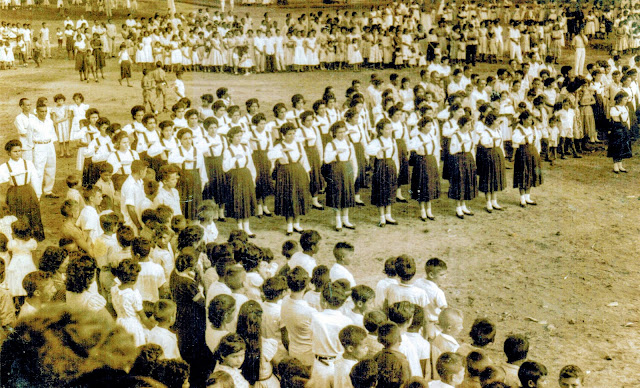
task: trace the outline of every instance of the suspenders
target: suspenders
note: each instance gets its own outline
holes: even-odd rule
[[[336,152],[336,162],[348,162],[351,158],[351,147],[348,147],[348,151],[349,153],[347,159],[343,161],[344,160],[340,160],[340,153]],[[337,147],[334,139],[331,143],[336,151],[337,151]]]
[[[126,175],[126,173],[124,169],[124,164],[123,166],[122,161],[119,155],[118,151],[116,151],[115,154],[118,161],[121,165],[120,169],[118,170],[122,170],[122,174],[125,175]],[[133,152],[130,149],[129,152],[130,152],[132,161],[134,160]]]
[[[196,164],[197,166],[197,156],[196,149],[197,148],[193,147],[193,159],[194,157],[193,164],[193,168],[189,170],[193,170],[197,169]],[[182,149],[182,147],[179,147],[179,151],[182,158],[183,157],[182,167],[183,171],[189,171],[186,169],[186,165],[187,161],[185,160],[184,159],[184,155]]]
[[[16,177],[17,174],[14,175],[9,163],[8,161],[6,164],[13,183],[13,186],[23,186],[28,184],[29,182],[29,174],[28,172],[26,160],[23,160],[24,164],[25,173],[24,184],[22,185],[18,185]]]

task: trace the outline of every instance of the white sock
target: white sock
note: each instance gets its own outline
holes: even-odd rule
[[[244,221],[243,223],[244,229],[247,234],[251,235],[252,233],[249,226],[249,221]]]
[[[381,215],[380,218],[380,223],[382,224],[386,224],[386,221],[385,216]]]
[[[526,204],[526,195],[521,195],[520,198],[521,204]]]
[[[355,202],[362,202],[360,195],[361,194],[356,194],[355,197]]]
[[[257,215],[259,216],[263,215],[263,205],[259,204],[258,203]]]
[[[487,201],[487,209],[492,210],[492,203],[491,201]]]
[[[336,215],[336,228],[341,229],[343,225],[342,222],[341,216],[340,215]]]
[[[392,213],[387,213],[385,217],[387,221],[396,221],[392,218],[391,214]]]
[[[426,210],[425,208],[421,208],[421,216],[422,218],[426,218],[427,214],[426,215]]]
[[[463,203],[462,208],[463,212],[470,212],[465,203],[464,205]]]
[[[225,218],[224,210],[221,208],[219,208],[218,213],[218,218]]]
[[[301,230],[302,229],[299,223],[300,222],[295,222],[293,225],[295,229]]]
[[[293,231],[293,225],[292,223],[288,223],[287,226],[287,231],[288,233],[292,233]]]
[[[530,194],[525,194],[525,199],[528,203],[529,202],[531,201],[530,196]]]
[[[313,197],[312,200],[313,204],[318,207],[322,207],[322,206],[319,202],[318,197]]]
[[[456,214],[461,215],[463,214],[462,207],[460,206],[456,206]]]
[[[263,206],[262,204],[263,212],[264,213],[270,213],[270,212],[266,204],[264,204]]]
[[[345,225],[349,226],[353,226],[350,222],[348,216],[343,216],[342,219],[342,223]]]
[[[498,200],[494,199],[490,202],[492,202],[493,207],[500,207],[500,206],[497,201]]]

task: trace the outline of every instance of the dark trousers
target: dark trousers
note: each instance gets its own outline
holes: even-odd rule
[[[275,70],[275,56],[274,54],[272,55],[266,55],[265,58],[265,71],[268,72],[274,72]]]
[[[471,64],[474,66],[476,65],[477,47],[477,45],[471,45],[467,44],[466,47],[466,62],[467,64]]]

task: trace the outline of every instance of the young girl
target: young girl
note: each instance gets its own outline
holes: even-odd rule
[[[321,169],[323,162],[323,150],[320,132],[317,127],[312,126],[314,113],[310,111],[304,111],[299,117],[299,121],[300,125],[297,133],[297,137],[304,147],[305,151],[310,167],[309,177],[310,181],[310,193],[312,197],[312,207],[319,210],[325,209],[319,202],[318,195],[323,189],[325,183],[321,173]]]
[[[59,143],[59,158],[71,157],[69,147],[71,114],[68,106],[65,105],[66,98],[61,94],[54,95],[54,101],[56,106],[51,109],[51,118],[54,124]]]
[[[241,127],[232,127],[227,135],[229,146],[223,153],[223,169],[228,175],[227,198],[227,203],[226,210],[229,217],[236,219],[238,225],[238,229],[243,230],[248,234],[251,239],[255,237],[249,226],[249,217],[253,216],[256,204],[255,189],[256,170],[251,157],[251,150],[240,143],[243,135]]]
[[[480,138],[479,144],[477,150],[477,170],[479,177],[479,191],[485,193],[487,202],[485,210],[490,213],[494,210],[503,210],[497,201],[497,193],[503,190],[506,186],[506,172],[504,155],[502,149],[502,139],[496,116],[491,113],[486,116],[479,132]]]
[[[214,354],[214,359],[217,363],[214,372],[223,371],[229,374],[232,378],[236,388],[249,388],[250,386],[248,382],[244,377],[240,368],[242,367],[245,358],[246,344],[243,338],[237,334],[228,334],[222,338]]]
[[[135,346],[143,346],[146,342],[144,325],[150,329],[154,326],[144,312],[142,306],[142,298],[140,292],[134,287],[141,269],[140,264],[131,259],[123,259],[112,271],[115,277],[119,280],[120,284],[114,285],[111,289],[111,296],[114,309],[117,315],[116,322],[128,332],[133,335]]]
[[[108,156],[107,161],[113,168],[114,173],[113,178],[114,186],[116,191],[119,191],[124,182],[131,173],[131,165],[133,161],[139,159],[137,152],[130,149],[130,142],[129,137],[126,132],[123,131],[118,133],[114,136],[113,141],[116,150]]]
[[[77,137],[76,133],[80,132],[80,121],[86,119],[86,113],[89,108],[89,105],[84,103],[84,96],[80,93],[75,93],[72,98],[75,103],[69,106],[71,127],[70,130],[70,134],[69,139]]]
[[[264,215],[271,218],[272,214],[267,207],[266,198],[273,194],[272,169],[272,164],[267,155],[269,151],[273,146],[271,132],[266,130],[266,118],[264,114],[258,113],[251,118],[251,138],[252,158],[256,171],[256,199],[258,204],[257,215],[259,219]]]
[[[394,200],[398,183],[399,159],[397,144],[393,137],[393,128],[389,119],[382,119],[376,125],[377,138],[369,143],[366,148],[367,154],[375,158],[372,182],[371,202],[374,206],[378,207],[380,219],[378,226],[383,228],[386,224],[397,225],[397,221],[393,219],[391,212],[391,206]]]
[[[168,162],[178,164],[181,168],[180,179],[178,185],[183,216],[189,219],[195,219],[202,200],[202,193],[204,185],[207,181],[207,173],[204,164],[203,155],[193,145],[193,135],[191,130],[187,128],[182,128],[176,136],[181,145],[169,155]]]
[[[431,201],[438,198],[440,194],[440,181],[438,171],[438,161],[435,156],[438,152],[440,146],[435,128],[434,122],[424,117],[418,124],[419,133],[409,141],[408,149],[415,152],[414,157],[414,165],[411,180],[411,193],[412,199],[418,200],[420,207],[420,219],[424,222],[427,218],[430,220],[435,220],[431,207]]]
[[[519,115],[519,122],[513,132],[513,140],[514,148],[517,148],[515,154],[513,187],[519,189],[520,193],[520,206],[525,208],[529,205],[538,205],[535,201],[530,198],[530,188],[538,186],[542,184],[542,178],[539,154],[535,147],[535,133],[533,127],[533,119],[527,111]]]
[[[22,285],[23,278],[29,273],[37,270],[31,253],[37,248],[37,244],[36,240],[32,238],[32,232],[29,224],[19,219],[12,224],[13,239],[8,242],[7,249],[12,253],[12,258],[6,270],[7,285],[16,305],[18,308],[24,303],[24,299],[27,294]]]
[[[360,44],[359,39],[355,37],[350,41],[348,51],[349,55],[348,60],[349,64],[354,71],[360,71],[360,67],[363,63],[363,59],[362,55],[360,51],[359,44]]]
[[[251,300],[242,305],[239,312],[237,328],[237,334],[244,339],[246,345],[245,358],[241,368],[243,377],[255,388],[279,388],[280,385],[277,379],[273,374],[273,368],[271,363],[278,349],[278,341],[272,338],[264,338],[262,334],[262,322],[263,310],[258,302]]]
[[[212,299],[208,306],[208,320],[205,332],[205,340],[208,347],[213,354],[220,343],[221,339],[230,332],[225,328],[227,324],[231,323],[235,315],[236,305],[235,299],[231,295],[225,294],[219,294]]]
[[[227,138],[218,133],[218,121],[215,117],[210,117],[205,120],[203,124],[205,131],[207,131],[206,142],[201,144],[204,155],[204,162],[208,178],[203,191],[203,200],[213,200],[218,206],[218,220],[223,222],[225,217],[225,212],[227,177],[223,170],[222,164],[223,154],[224,150],[228,147],[227,142]]]
[[[474,199],[477,195],[477,188],[476,165],[472,151],[474,144],[471,134],[472,126],[472,119],[468,116],[463,116],[458,121],[459,130],[451,136],[450,149],[450,158],[449,179],[450,185],[448,194],[449,198],[457,200],[456,211],[456,216],[462,220],[466,216],[474,216],[473,212],[467,208],[466,202]]]
[[[336,231],[341,231],[343,226],[348,229],[355,229],[354,225],[349,222],[349,209],[355,207],[355,182],[358,172],[358,165],[354,145],[348,141],[346,125],[343,121],[338,121],[331,126],[330,131],[333,139],[325,148],[324,158],[327,168],[327,174],[326,205],[331,208],[335,209],[336,215]]]
[[[626,92],[620,91],[614,98],[614,106],[610,107],[611,126],[607,156],[613,158],[613,172],[619,174],[620,172],[627,173],[627,170],[623,168],[622,163],[623,159],[627,159],[632,157],[630,137],[630,114],[627,105],[627,100],[628,96]]]
[[[127,86],[130,87],[134,87],[130,84],[131,72],[131,59],[126,44],[122,43],[119,48],[120,50],[118,54],[118,62],[120,65],[120,74],[119,83],[122,84],[122,80],[126,78]]]

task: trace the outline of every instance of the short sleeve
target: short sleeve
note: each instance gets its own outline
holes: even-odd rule
[[[270,338],[264,338],[263,336],[262,341],[262,356],[266,361],[270,362],[275,356],[277,352],[278,348],[278,344],[277,340]]]
[[[10,175],[6,163],[4,163],[0,165],[0,184],[9,182],[10,178]]]
[[[137,313],[143,309],[143,304],[142,297],[139,291],[136,289],[133,294],[133,301],[132,306]]]
[[[135,200],[135,187],[131,184],[124,184],[122,188],[122,190],[121,197],[124,198],[124,204],[127,205],[135,206],[136,205]]]
[[[104,297],[103,297],[99,294],[91,294],[87,301],[87,307],[92,311],[98,311],[106,307],[106,301]]]

